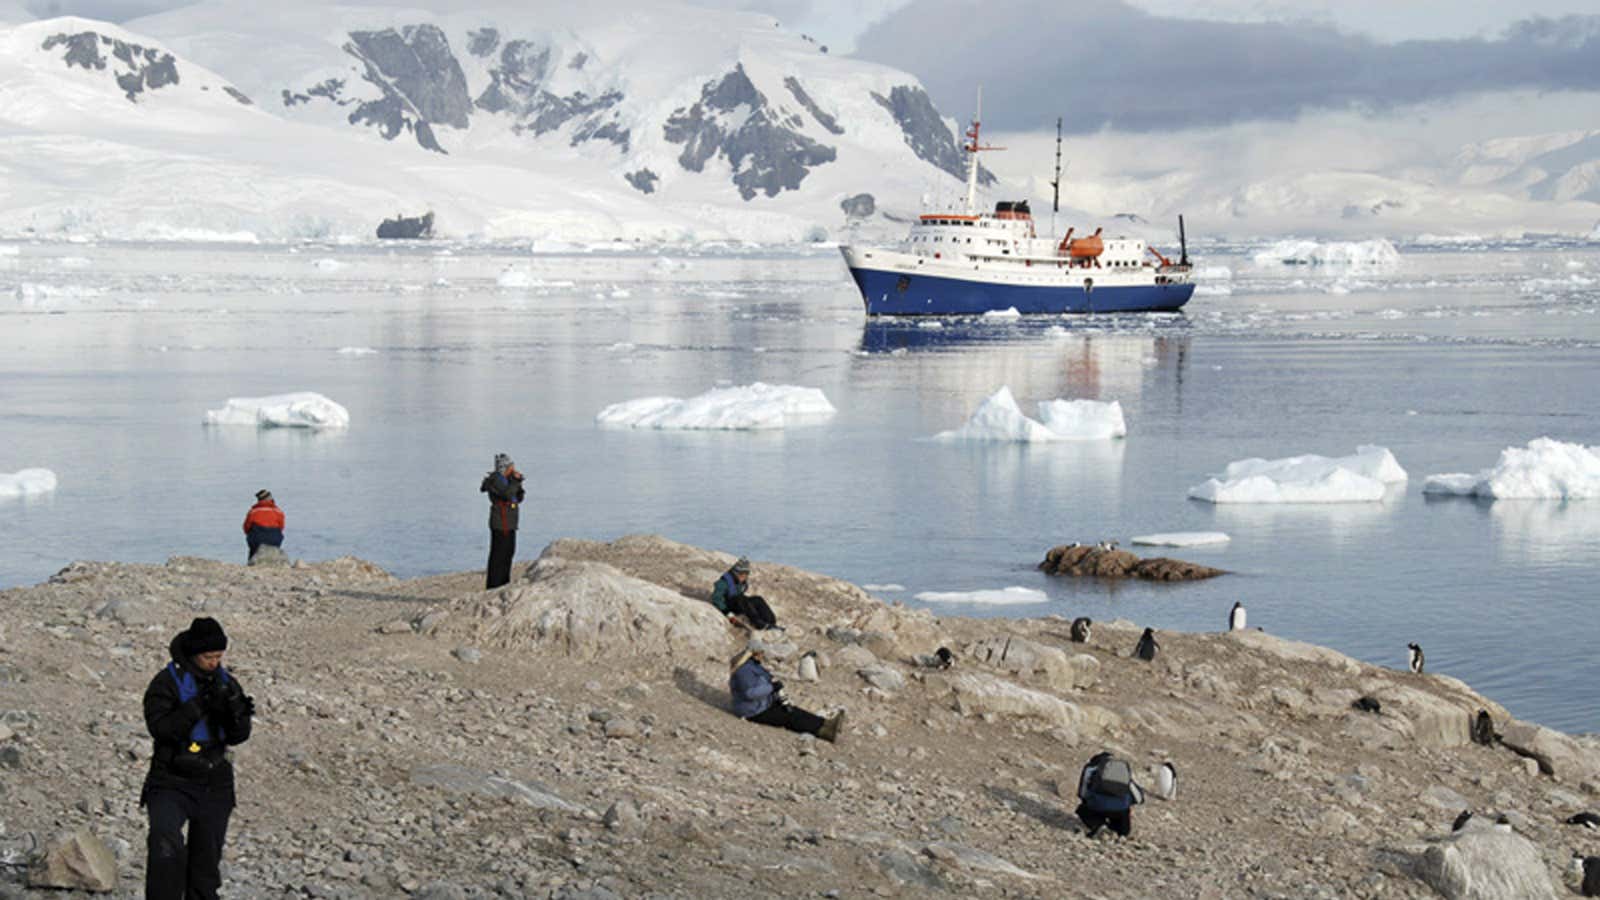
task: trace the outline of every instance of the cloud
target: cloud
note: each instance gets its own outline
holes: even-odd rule
[[[1309,110],[1358,108],[1376,110],[1499,89],[1600,90],[1600,15],[1520,21],[1496,39],[1415,40],[1387,44],[1317,23],[1192,21],[1151,15],[1119,0],[1033,0],[981,5],[971,0],[917,0],[866,31],[859,40],[859,56],[906,69],[921,78],[944,110],[960,113],[971,109],[976,86],[984,87],[986,123],[1004,129],[1047,129],[1060,114],[1074,134],[1110,129],[1154,131],[1255,120],[1287,120]]]

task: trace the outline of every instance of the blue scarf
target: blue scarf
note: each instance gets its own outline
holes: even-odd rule
[[[178,688],[180,703],[186,703],[199,696],[199,686],[197,680],[189,670],[177,666],[176,662],[168,662],[167,670],[174,680]],[[189,740],[203,746],[213,742],[224,740],[225,736],[220,726],[215,729],[215,736],[207,717],[203,715],[192,728]],[[222,684],[226,685],[229,679],[226,670],[219,666],[216,673]]]

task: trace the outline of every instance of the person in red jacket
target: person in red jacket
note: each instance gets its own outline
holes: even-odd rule
[[[256,493],[257,501],[244,520],[243,529],[246,536],[250,558],[254,557],[259,547],[263,544],[281,548],[285,523],[284,513],[276,505],[270,491],[263,489]]]

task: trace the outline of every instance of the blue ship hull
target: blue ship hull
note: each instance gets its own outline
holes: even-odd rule
[[[1090,291],[1078,286],[1011,285],[851,266],[849,270],[861,293],[868,316],[955,315],[974,315],[1013,308],[1023,314],[1166,312],[1178,310],[1191,299],[1195,286],[1191,283],[1122,286],[1096,286]]]

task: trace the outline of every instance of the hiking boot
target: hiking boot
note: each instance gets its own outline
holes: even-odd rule
[[[841,710],[826,720],[819,729],[816,736],[820,739],[833,743],[837,741],[845,716],[845,712]]]

